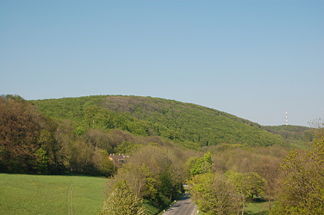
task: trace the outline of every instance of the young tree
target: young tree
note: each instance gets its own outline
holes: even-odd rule
[[[240,199],[242,206],[242,215],[244,214],[245,203],[247,199],[252,199],[257,197],[261,197],[263,196],[266,182],[263,178],[256,173],[254,172],[245,173],[241,173],[233,171],[227,171],[226,175],[228,179],[234,186],[236,190],[240,195]]]
[[[114,189],[105,202],[102,210],[101,215],[144,215],[146,214],[144,209],[142,205],[142,201],[136,195],[131,192],[128,186],[125,181],[122,181],[116,184]]]
[[[195,175],[207,173],[211,172],[213,163],[211,154],[212,153],[208,152],[201,157],[195,158],[188,161],[188,165],[189,173],[191,176],[195,176]]]
[[[237,214],[240,207],[239,199],[239,195],[236,191],[234,186],[228,182],[226,178],[221,175],[211,173],[207,173],[194,176],[189,182],[191,193],[194,200],[197,204],[200,211],[208,215],[232,215]]]

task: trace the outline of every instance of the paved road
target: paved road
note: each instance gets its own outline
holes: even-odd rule
[[[163,215],[196,215],[197,213],[197,208],[196,206],[191,200],[188,196],[186,196],[179,200],[168,209]]]

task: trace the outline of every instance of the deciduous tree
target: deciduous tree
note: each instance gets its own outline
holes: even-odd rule
[[[146,214],[144,209],[142,205],[142,200],[138,198],[135,194],[131,192],[126,182],[125,181],[121,181],[116,184],[114,189],[113,190],[110,194],[108,198],[105,202],[102,210],[101,215],[144,215]]]
[[[281,189],[280,189],[277,202],[271,214],[276,215],[282,215],[286,214],[293,215],[322,215],[324,210],[324,139],[323,137],[315,142],[311,150],[307,151],[295,151],[290,153],[282,164],[282,174],[280,180]]]
[[[209,173],[204,174],[196,175],[189,181],[189,185],[191,188],[191,193],[193,198],[197,204],[200,211],[208,215],[233,215],[238,213],[240,207],[239,195],[236,191],[234,186],[230,183],[228,181],[224,176],[217,174]]]

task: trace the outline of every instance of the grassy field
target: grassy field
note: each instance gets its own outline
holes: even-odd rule
[[[268,202],[255,202],[251,203],[248,203],[246,208],[245,210],[245,214],[248,215],[268,215],[269,213],[269,206]]]
[[[0,214],[13,215],[57,215],[62,214],[71,215],[75,214],[80,215],[84,214],[85,215],[97,214],[101,208],[104,197],[104,189],[107,179],[98,177],[74,176],[47,176],[27,175],[5,174],[0,174]]]

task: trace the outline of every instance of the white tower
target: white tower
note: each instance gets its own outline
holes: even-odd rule
[[[284,119],[286,127],[288,124],[288,112],[286,110],[285,114],[285,118]]]

